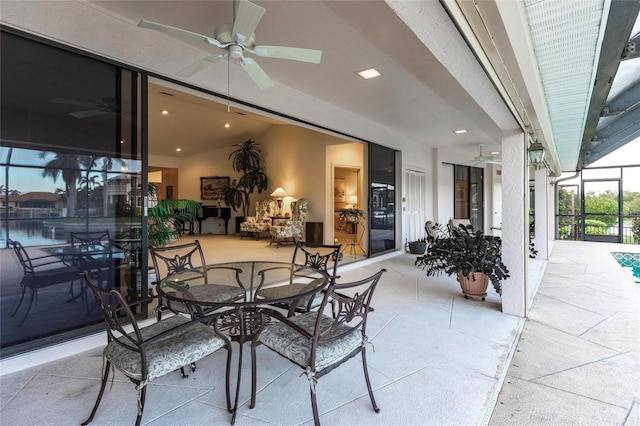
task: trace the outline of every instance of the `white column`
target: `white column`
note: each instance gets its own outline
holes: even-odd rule
[[[527,303],[528,269],[528,210],[529,200],[527,154],[527,143],[523,132],[505,135],[502,142],[502,219],[503,261],[510,271],[510,278],[502,282],[502,311],[512,315],[525,316],[528,309]]]
[[[549,242],[548,221],[547,216],[548,212],[549,194],[547,179],[547,170],[543,165],[534,172],[535,180],[535,237],[534,241],[535,247],[538,252],[537,259],[548,259],[549,251],[548,240]]]

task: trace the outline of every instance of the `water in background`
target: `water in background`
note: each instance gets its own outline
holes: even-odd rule
[[[41,229],[28,230],[24,229],[9,229],[9,234],[7,237],[6,229],[0,227],[0,247],[7,247],[7,238],[11,238],[12,240],[19,241],[24,247],[31,246],[61,244],[66,243],[66,239],[57,239],[55,235],[51,236],[43,236],[43,230]]]

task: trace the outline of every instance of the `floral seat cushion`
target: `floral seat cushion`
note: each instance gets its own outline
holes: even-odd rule
[[[187,290],[191,295],[193,299],[202,302],[218,303],[241,299],[245,296],[246,290],[237,286],[214,284],[207,284],[203,285],[197,285]],[[164,303],[173,311],[191,314],[190,308],[183,303],[165,298]],[[164,289],[166,293],[170,294],[169,289]]]
[[[146,383],[166,374],[198,360],[216,351],[225,345],[224,340],[215,333],[213,328],[200,323],[196,323],[191,326],[172,333],[168,333],[166,338],[158,340],[147,347],[147,364],[148,372]],[[142,380],[142,368],[140,354],[119,344],[114,340],[105,347],[103,354],[116,368],[135,380]],[[141,330],[142,338],[146,340],[172,328],[189,321],[189,319],[180,315],[176,315],[158,322]],[[119,341],[128,344],[126,337],[121,337]],[[145,382],[139,385],[144,386]]]
[[[264,328],[258,338],[260,342],[305,369],[310,366],[311,346],[311,340],[284,323],[275,323]],[[341,338],[326,344],[318,345],[316,352],[316,360],[315,371],[319,371],[343,359],[363,344],[363,337],[359,328]],[[318,312],[310,312],[287,319],[312,334],[314,330]],[[322,315],[321,329],[327,329],[334,323],[335,319]],[[336,333],[346,332],[351,328],[343,324],[336,329]]]

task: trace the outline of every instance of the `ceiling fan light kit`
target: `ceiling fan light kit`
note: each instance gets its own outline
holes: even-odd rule
[[[224,23],[218,26],[215,31],[215,38],[195,33],[187,30],[149,21],[143,20],[138,23],[139,27],[155,30],[203,41],[226,51],[226,53],[210,55],[186,67],[176,74],[181,77],[189,77],[201,71],[210,64],[228,56],[239,61],[241,66],[260,89],[265,89],[275,85],[266,73],[255,60],[244,56],[245,53],[251,53],[261,57],[283,59],[318,64],[321,60],[321,51],[317,50],[282,46],[264,46],[256,45],[254,32],[266,10],[262,7],[245,0],[239,0],[234,3],[234,23]]]

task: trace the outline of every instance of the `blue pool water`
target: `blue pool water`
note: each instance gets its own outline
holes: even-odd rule
[[[631,274],[636,284],[640,284],[640,254],[633,253],[613,252],[611,253],[613,256],[623,268]]]

